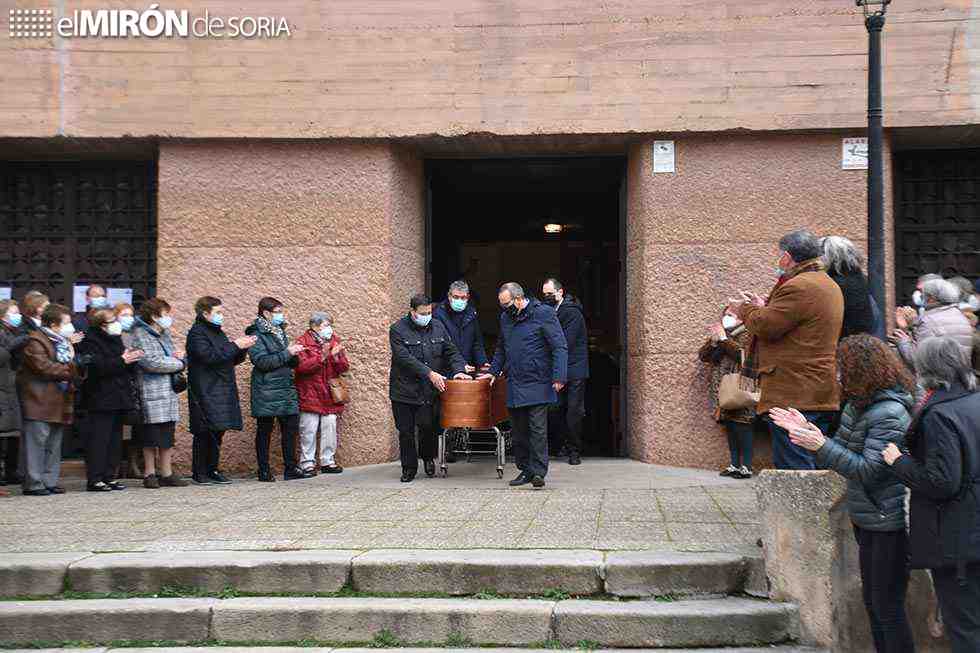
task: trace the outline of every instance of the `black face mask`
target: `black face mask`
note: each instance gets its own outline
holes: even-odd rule
[[[513,317],[517,315],[518,311],[515,303],[511,303],[506,306],[501,306],[501,312],[509,315]]]
[[[550,306],[557,306],[559,302],[558,297],[554,294],[544,294],[544,303]]]

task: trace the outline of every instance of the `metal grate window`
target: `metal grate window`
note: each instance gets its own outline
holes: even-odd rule
[[[30,289],[37,289],[49,295],[53,301],[71,306],[73,285],[96,283],[109,287],[133,288],[133,301],[137,304],[154,295],[156,288],[156,167],[149,162],[0,162],[0,286],[12,286],[14,298],[19,298]]]
[[[899,303],[908,300],[915,288],[917,278],[926,273],[940,273],[947,277],[961,275],[973,281],[980,277],[980,149],[920,152],[913,151],[896,154],[897,192],[895,209],[896,265],[896,290]]]

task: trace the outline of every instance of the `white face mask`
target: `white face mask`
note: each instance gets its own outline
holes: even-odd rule
[[[330,340],[333,334],[332,326],[324,326],[319,330],[319,335],[325,340]]]
[[[59,330],[60,335],[65,338],[69,338],[75,334],[75,329],[72,323],[66,323],[61,326]]]
[[[118,321],[110,323],[106,327],[106,331],[109,335],[113,336],[117,336],[121,335],[122,331],[122,325]]]
[[[924,306],[924,301],[921,290],[915,290],[912,295],[912,300],[915,306],[920,307]]]
[[[980,310],[980,298],[975,294],[970,296],[966,303],[970,310],[976,311]]]
[[[734,329],[738,324],[738,320],[735,316],[726,314],[722,319],[722,324],[725,329],[728,330]]]

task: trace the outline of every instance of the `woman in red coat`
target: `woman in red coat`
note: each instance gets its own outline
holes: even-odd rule
[[[299,353],[299,363],[295,371],[295,384],[299,395],[300,419],[301,469],[312,472],[316,471],[316,438],[318,429],[321,435],[320,450],[320,473],[340,473],[344,470],[334,460],[337,444],[337,422],[345,406],[334,401],[327,380],[340,376],[350,368],[343,345],[333,332],[331,315],[321,312],[314,312],[311,316],[308,329],[296,342],[306,348]]]

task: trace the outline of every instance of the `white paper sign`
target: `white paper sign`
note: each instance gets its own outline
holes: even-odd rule
[[[75,285],[73,289],[73,311],[76,313],[81,313],[86,311],[87,305],[86,293],[89,287],[88,285]]]
[[[109,303],[113,306],[123,303],[132,304],[133,292],[132,288],[107,288],[107,296]]]
[[[842,138],[842,169],[849,170],[860,170],[868,168],[868,139],[863,137],[861,138]]]
[[[654,173],[675,173],[675,145],[674,141],[654,141],[653,148],[653,161]]]
[[[10,300],[12,297],[12,288],[8,287],[0,287],[0,301],[5,300]]]

